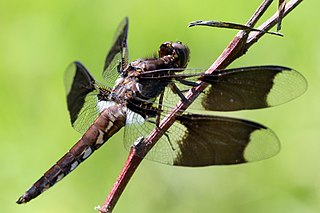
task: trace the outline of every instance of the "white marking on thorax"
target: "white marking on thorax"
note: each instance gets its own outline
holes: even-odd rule
[[[141,93],[142,89],[142,85],[140,83],[136,83],[136,87],[139,93]]]
[[[113,101],[98,101],[97,105],[98,107],[99,112],[101,112],[105,109],[112,106],[116,105],[117,104]]]
[[[116,79],[115,83],[115,87],[118,85],[123,83],[124,79],[122,76],[120,76]]]
[[[142,124],[146,121],[145,120],[142,116],[137,113],[134,112],[127,108],[127,114],[126,121],[126,125],[135,124]]]

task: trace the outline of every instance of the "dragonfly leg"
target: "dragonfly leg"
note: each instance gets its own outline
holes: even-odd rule
[[[185,103],[188,102],[187,98],[183,95],[182,91],[173,83],[171,84],[170,85],[171,90],[181,98],[181,101]]]

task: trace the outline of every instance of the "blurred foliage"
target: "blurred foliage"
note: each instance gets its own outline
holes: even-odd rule
[[[122,145],[122,134],[119,133],[74,172],[54,187],[26,205],[15,205],[17,198],[73,145],[80,135],[71,128],[66,107],[63,81],[63,73],[68,64],[76,59],[82,61],[95,76],[100,79],[103,62],[118,23],[126,16],[130,16],[129,42],[130,58],[134,59],[152,55],[161,43],[168,40],[180,40],[189,45],[191,52],[190,67],[206,68],[210,65],[237,32],[230,30],[186,27],[190,21],[212,19],[245,23],[262,0],[241,1],[231,0],[227,1],[211,0],[189,1],[144,1],[140,0],[108,1],[77,1],[1,0],[0,5],[0,94],[1,98],[0,119],[1,166],[0,185],[1,191],[0,202],[1,212],[62,212],[93,212],[94,206],[103,203],[126,159],[127,154]],[[320,5],[319,1],[305,1],[283,21],[284,38],[267,36],[252,47],[245,56],[233,63],[231,67],[264,64],[278,64],[292,67],[302,72],[309,82],[309,88],[306,94],[294,101],[275,108],[242,113],[237,115],[258,121],[272,128],[282,141],[282,152],[270,160],[238,166],[195,168],[183,168],[166,166],[148,161],[142,163],[115,208],[115,212],[213,212],[226,213],[271,212],[275,213],[292,212],[312,213],[320,211],[320,154],[320,100],[319,96],[320,68],[320,30],[316,13]],[[272,14],[276,9],[276,0],[267,15]]]

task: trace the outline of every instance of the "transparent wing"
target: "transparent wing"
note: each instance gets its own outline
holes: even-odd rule
[[[180,125],[178,123],[174,123],[172,127],[176,131],[171,131],[171,130],[166,133],[169,137],[162,136],[154,147],[148,153],[145,158],[151,160],[165,164],[174,165],[174,161],[176,154],[174,150],[178,148],[177,142],[180,136],[183,132],[179,129]],[[131,112],[129,116],[129,121],[127,121],[125,128],[125,132],[124,139],[125,143],[125,147],[128,151],[135,141],[140,137],[144,137],[144,138],[148,136],[152,130],[156,128],[156,125],[152,122],[147,121],[143,120],[141,116],[138,114]],[[170,137],[170,141],[169,140]]]
[[[103,77],[106,79],[107,83],[108,86],[112,88],[116,79],[123,70],[126,65],[127,65],[128,61],[128,47],[127,43],[128,25],[128,18],[126,17],[120,24],[115,34],[113,44],[106,57],[104,65]]]
[[[171,108],[175,107],[177,103],[185,97],[189,90],[194,86],[198,85],[200,77],[203,75],[206,70],[204,69],[195,69],[174,68],[170,69],[165,69],[149,71],[141,74],[138,78],[139,83],[143,86],[141,87],[142,95],[146,89],[146,92],[151,93],[150,90],[154,90],[156,84],[161,86],[161,82],[165,82],[162,84],[167,85],[164,89],[164,95],[163,100],[161,106]],[[159,96],[152,102],[159,103]]]

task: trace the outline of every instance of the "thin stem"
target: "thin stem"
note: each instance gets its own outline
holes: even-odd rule
[[[121,195],[124,190],[130,179],[141,162],[142,160],[143,159],[135,154],[135,149],[131,148],[128,158],[113,187],[105,201],[103,205],[99,210],[100,213],[110,213],[116,204]]]
[[[264,0],[254,13],[247,23],[246,25],[251,27],[255,27],[254,26],[265,12],[273,1],[274,0]]]
[[[286,2],[286,0],[279,0],[278,7],[278,12],[279,14],[278,19],[277,32],[281,30],[282,25],[283,13],[285,8]]]
[[[278,21],[278,13],[275,13],[275,14],[257,28],[264,31],[267,31],[271,29]],[[291,0],[290,2],[286,3],[286,5],[282,15],[283,15],[283,18],[287,15],[303,1],[304,0]],[[246,47],[247,49],[260,39],[264,34],[259,31],[255,32],[251,32],[249,37],[248,38]]]

